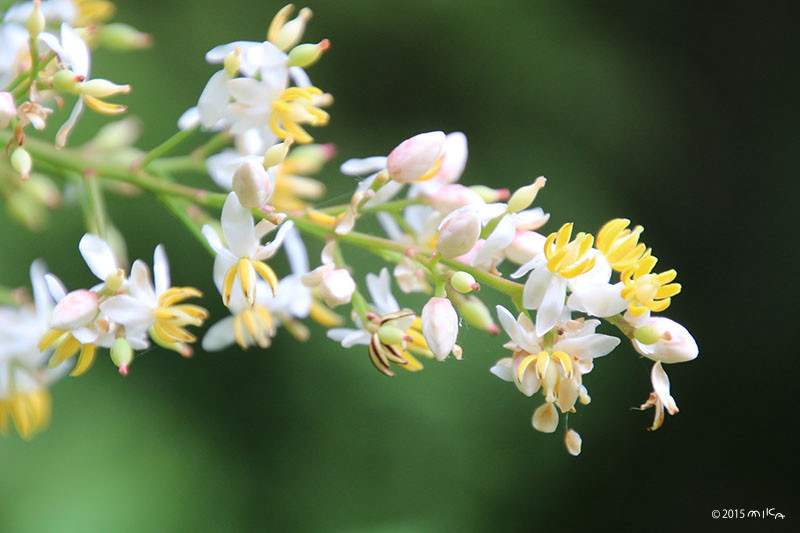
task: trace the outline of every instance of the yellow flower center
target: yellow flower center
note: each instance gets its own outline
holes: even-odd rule
[[[234,335],[237,343],[242,349],[246,349],[253,345],[257,345],[262,348],[268,348],[271,343],[271,338],[275,335],[276,327],[271,314],[266,308],[259,306],[246,309],[237,315],[234,320]]]
[[[621,292],[622,297],[630,302],[628,308],[631,314],[639,317],[648,311],[655,312],[660,312],[668,308],[671,302],[671,297],[681,292],[681,285],[677,283],[670,283],[676,278],[677,272],[673,269],[657,274],[651,272],[657,261],[648,250],[638,262],[624,270],[620,276],[624,286]]]
[[[207,310],[199,306],[190,304],[182,304],[183,300],[190,298],[202,297],[202,292],[192,287],[172,287],[164,292],[158,299],[158,305],[153,314],[155,319],[151,331],[151,335],[161,346],[185,343],[194,343],[197,337],[185,330],[186,326],[202,326],[203,322],[208,316]]]
[[[50,329],[40,339],[38,347],[42,352],[52,346],[55,346],[55,350],[48,363],[49,368],[53,368],[61,364],[62,362],[80,352],[77,363],[70,373],[71,377],[80,375],[90,368],[95,359],[96,353],[96,345],[92,343],[86,344],[82,344],[68,331]]]
[[[306,144],[312,142],[313,138],[302,128],[300,124],[308,124],[312,126],[325,126],[329,120],[329,115],[318,106],[329,104],[330,95],[324,95],[322,91],[315,87],[290,87],[284,91],[278,99],[272,102],[273,113],[270,118],[270,128],[276,136],[283,140],[291,136],[297,143]]]
[[[51,408],[51,398],[48,390],[35,390],[25,393],[13,393],[8,397],[0,400],[0,434],[6,435],[9,427],[9,420],[13,421],[19,435],[27,440],[49,423]]]
[[[597,249],[603,253],[611,266],[616,271],[621,272],[637,263],[642,257],[645,252],[645,245],[638,242],[640,234],[643,230],[643,226],[636,226],[632,230],[627,229],[630,221],[626,219],[614,219],[605,224],[598,233],[595,245]]]
[[[272,268],[264,262],[253,260],[249,258],[241,258],[238,262],[231,266],[226,273],[223,279],[222,292],[223,301],[226,306],[230,306],[231,293],[235,279],[239,278],[244,296],[251,307],[255,305],[256,293],[256,273],[268,283],[274,295],[277,291],[279,279]]]
[[[558,231],[548,235],[544,245],[544,251],[548,268],[552,273],[557,273],[566,278],[573,278],[589,271],[595,265],[595,257],[590,258],[584,257],[592,246],[594,239],[592,235],[581,232],[576,235],[574,240],[570,240],[573,227],[573,223],[566,223]]]

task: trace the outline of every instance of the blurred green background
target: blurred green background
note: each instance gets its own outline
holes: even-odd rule
[[[424,372],[388,379],[375,372],[363,350],[343,350],[315,327],[312,341],[299,346],[283,330],[269,351],[198,353],[191,361],[157,349],[140,356],[124,380],[105,357],[85,376],[56,384],[52,426],[28,444],[15,437],[0,440],[0,531],[504,531],[596,529],[605,524],[623,530],[666,529],[693,524],[710,527],[712,509],[776,507],[792,521],[797,510],[795,346],[789,343],[792,312],[780,306],[798,290],[788,202],[796,197],[795,160],[798,148],[796,4],[651,2],[413,0],[389,2],[349,1],[307,3],[315,12],[306,40],[331,39],[332,49],[309,73],[317,85],[335,95],[331,124],[314,135],[340,149],[323,178],[334,196],[353,189],[353,179],[338,176],[337,165],[349,157],[383,154],[412,134],[437,129],[467,133],[471,156],[462,182],[515,188],[544,173],[550,181],[537,202],[553,215],[550,230],[571,219],[580,230],[595,231],[608,219],[622,215],[646,226],[645,237],[665,268],[676,267],[684,289],[667,313],[691,329],[702,351],[697,361],[667,368],[680,412],[655,433],[645,431],[653,415],[632,410],[648,396],[650,365],[625,344],[598,364],[585,381],[594,401],[568,418],[584,439],[583,454],[574,459],[564,450],[562,425],[554,436],[536,433],[529,424],[535,402],[489,374],[488,367],[505,354],[501,341],[466,327],[461,335],[465,361],[427,364]],[[194,104],[214,68],[202,60],[207,49],[232,40],[261,40],[279,2],[118,1],[118,18],[154,35],[154,50],[120,55],[100,51],[94,58],[93,74],[134,85],[126,101],[147,126],[139,146],[150,148],[171,134],[182,111]],[[223,316],[210,278],[211,259],[153,200],[110,200],[113,220],[126,236],[131,256],[151,260],[154,245],[165,242],[176,281],[203,289],[213,314]],[[0,278],[6,286],[25,285],[29,261],[41,256],[70,288],[88,285],[92,279],[76,250],[83,231],[78,210],[55,212],[50,230],[33,236],[0,213]],[[88,139],[103,120],[86,113],[72,142]],[[365,262],[361,274],[377,270],[379,263]],[[210,187],[210,180],[196,175],[195,184]],[[320,243],[309,241],[315,263]]]

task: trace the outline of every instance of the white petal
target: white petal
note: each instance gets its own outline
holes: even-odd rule
[[[79,244],[79,250],[85,261],[92,272],[100,281],[105,281],[109,275],[116,273],[118,267],[111,247],[101,238],[91,234],[87,233],[82,238]]]
[[[521,337],[517,321],[511,313],[505,308],[497,304],[496,309],[498,318],[503,328],[511,339],[514,342],[519,345]]]
[[[228,104],[230,100],[230,96],[228,92],[227,84],[231,79],[229,74],[224,70],[220,70],[211,77],[204,88],[199,98],[197,106],[201,123],[203,127],[207,129],[212,127],[224,116]]]
[[[391,276],[387,268],[383,268],[378,276],[371,273],[367,274],[366,279],[368,290],[374,305],[380,315],[388,314],[399,310],[400,308],[391,291]]]
[[[46,266],[43,260],[37,259],[31,264],[30,272],[34,301],[38,323],[46,326],[49,320],[49,314],[54,304],[45,278],[46,274]]]
[[[290,76],[295,86],[300,87],[307,87],[312,86],[311,81],[304,69],[300,67],[296,66],[291,66],[288,70]]]
[[[254,257],[257,260],[265,260],[273,256],[281,245],[286,235],[293,227],[293,221],[289,220],[282,223],[273,240],[266,245],[260,247]]]
[[[292,229],[286,232],[284,240],[284,248],[291,270],[293,274],[302,274],[308,272],[309,268],[307,252],[299,232],[297,229]]]
[[[566,280],[560,276],[554,275],[551,279],[536,315],[536,332],[537,336],[541,337],[551,329],[552,329],[561,317],[564,308],[566,295]]]
[[[509,358],[504,358],[498,361],[495,365],[490,368],[490,372],[494,375],[503,380],[509,382],[514,382],[513,370],[512,368],[513,364],[512,360],[509,356]]]
[[[82,344],[88,344],[95,343],[100,335],[96,330],[86,327],[74,329],[71,333],[75,339],[79,341]]]
[[[345,161],[340,167],[340,172],[343,174],[353,176],[366,176],[380,171],[386,168],[386,156],[373,156],[360,159],[355,158]]]
[[[371,336],[369,333],[363,330],[358,330],[347,328],[334,328],[327,331],[328,338],[341,343],[344,348],[349,348],[355,345],[369,345]]]
[[[556,275],[549,271],[544,261],[537,261],[538,257],[532,261],[536,266],[527,279],[523,291],[523,304],[526,309],[537,309],[541,306],[546,293]]]
[[[253,256],[258,245],[255,236],[255,227],[252,214],[249,210],[241,206],[235,193],[230,193],[227,198],[224,204],[221,217],[221,224],[224,236],[228,247],[236,258],[249,258]]]
[[[620,294],[624,284],[620,282],[614,285],[606,284],[586,287],[582,286],[570,295],[568,302],[569,308],[598,317],[609,317],[620,313],[625,310],[628,304],[627,301],[622,298]]]
[[[194,106],[185,111],[178,120],[178,128],[183,131],[195,128],[200,124],[200,115],[197,106]]]
[[[82,97],[78,97],[77,101],[68,118],[62,125],[57,132],[55,140],[55,146],[58,148],[63,148],[66,144],[67,139],[78,119],[82,113],[84,105],[84,101]]]
[[[159,296],[169,289],[171,284],[170,275],[170,269],[165,250],[163,245],[159,244],[156,248],[154,254],[154,265],[153,269],[155,288],[155,294]]]
[[[654,390],[655,393],[668,412],[673,415],[678,412],[678,409],[674,399],[670,393],[670,383],[667,375],[662,366],[661,362],[656,362],[653,367],[651,373],[651,379]]]
[[[554,345],[554,349],[562,351],[570,355],[583,360],[587,360],[606,355],[620,344],[620,339],[616,337],[600,334],[592,334],[580,337],[562,339]]]
[[[60,301],[67,293],[66,288],[59,278],[49,273],[45,275],[45,280],[48,289],[53,298],[56,302]]]
[[[134,297],[127,295],[118,295],[110,298],[103,302],[100,307],[101,311],[106,314],[115,322],[124,325],[138,325],[148,323],[153,321],[153,309]]]
[[[535,410],[533,417],[532,422],[535,429],[541,432],[548,433],[553,433],[556,429],[558,425],[558,413],[555,407],[552,403],[545,403]]]
[[[391,240],[400,242],[404,234],[394,217],[385,211],[380,211],[376,213],[376,218],[381,225],[388,238]]]
[[[481,247],[474,256],[471,262],[472,266],[478,265],[492,260],[501,255],[506,248],[510,245],[514,238],[516,233],[516,225],[512,216],[506,215],[500,221]]]
[[[235,316],[228,316],[217,322],[208,329],[201,342],[202,348],[206,351],[218,351],[227,348],[235,343],[234,324]]]

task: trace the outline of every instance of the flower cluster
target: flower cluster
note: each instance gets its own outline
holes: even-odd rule
[[[598,358],[609,355],[626,337],[637,352],[652,361],[652,392],[640,408],[654,408],[653,431],[678,410],[663,365],[690,361],[698,355],[697,343],[683,326],[661,315],[681,289],[673,269],[661,270],[651,249],[642,240],[643,228],[621,218],[608,221],[595,235],[575,231],[572,222],[545,232],[550,215],[535,203],[548,180],[540,176],[514,191],[460,182],[468,157],[467,137],[461,132],[430,131],[410,137],[382,155],[346,160],[340,173],[359,182],[345,204],[321,207],[326,187],[314,177],[335,154],[333,144],[315,144],[307,128],[327,125],[332,97],[312,84],[306,72],[331,46],[326,38],[315,44],[301,42],[312,11],[286,6],[272,19],[264,42],[236,41],[212,48],[204,59],[220,67],[200,93],[197,105],[182,115],[175,135],[146,153],[133,148],[139,127],[129,119],[107,126],[83,147],[62,150],[84,106],[107,115],[125,110],[101,99],[130,91],[130,87],[90,77],[90,51],[93,47],[138,48],[150,42],[132,29],[107,23],[110,2],[29,2],[9,9],[0,30],[0,131],[10,156],[0,166],[9,206],[22,201],[58,204],[63,197],[80,199],[89,232],[80,241],[79,249],[99,284],[70,292],[37,261],[32,267],[33,303],[9,297],[0,326],[0,430],[5,431],[12,419],[22,437],[31,436],[49,418],[48,384],[71,369],[71,376],[87,371],[103,347],[125,375],[135,353],[153,343],[187,357],[208,312],[186,300],[203,296],[195,287],[172,287],[164,247],[156,246],[152,268],[137,260],[127,273],[115,252],[124,242],[105,209],[104,194],[145,191],[161,202],[212,255],[208,271],[229,314],[216,321],[202,337],[203,350],[269,348],[281,326],[301,342],[312,334],[305,318],[327,328],[326,336],[347,348],[358,346],[380,373],[394,377],[396,370],[421,371],[425,359],[441,362],[483,355],[460,339],[464,322],[496,337],[502,328],[510,340],[490,352],[511,351],[489,370],[530,397],[542,393],[531,420],[535,430],[553,434],[566,414],[591,401],[586,379]],[[45,130],[52,109],[70,95],[77,99],[69,120],[59,128],[54,145],[27,138],[28,126]],[[369,251],[388,264],[375,275],[353,262],[349,247]],[[187,156],[164,157],[197,131],[215,132]],[[182,184],[175,174],[202,171],[221,192]],[[311,268],[303,235],[324,242],[318,266]],[[564,442],[571,455],[580,454],[582,437],[564,422]],[[283,248],[292,271],[280,277],[271,259]],[[489,306],[486,288],[509,299],[508,305]],[[393,284],[404,294],[423,295],[402,306],[393,293]],[[603,321],[617,329],[620,337],[597,332]],[[335,308],[344,309],[352,323],[348,328]],[[59,179],[74,190],[62,197]],[[33,171],[40,161],[48,176]]]

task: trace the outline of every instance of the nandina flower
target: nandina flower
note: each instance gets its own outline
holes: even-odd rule
[[[679,412],[676,402],[670,393],[670,383],[667,375],[662,366],[662,362],[658,361],[653,365],[651,372],[651,380],[653,387],[653,391],[646,402],[640,406],[640,409],[654,408],[654,418],[653,425],[648,430],[654,431],[660,428],[664,420],[664,410],[666,409],[669,414],[673,415]]]
[[[308,287],[317,287],[321,297],[330,308],[349,303],[356,288],[354,280],[347,269],[337,267],[334,258],[335,241],[330,241],[323,249],[321,255],[322,265],[301,277],[303,284]]]
[[[456,348],[456,342],[458,334],[459,324],[458,316],[449,299],[435,297],[430,299],[422,309],[422,331],[430,351],[441,361],[445,360],[451,352],[455,352],[460,360],[461,350]]]
[[[667,364],[685,362],[695,359],[699,352],[696,342],[688,330],[680,324],[666,317],[652,317],[648,315],[637,321],[637,329],[632,342],[636,351],[652,360],[662,362]]]
[[[256,272],[266,281],[274,294],[277,289],[278,279],[272,268],[264,262],[275,254],[279,248],[286,233],[293,225],[291,220],[282,224],[273,241],[265,245],[261,245],[261,238],[278,227],[264,218],[258,224],[254,224],[252,213],[241,205],[235,193],[229,193],[222,210],[221,223],[226,245],[223,244],[215,230],[207,225],[202,228],[203,234],[216,253],[214,270],[222,269],[225,273],[221,291],[225,305],[230,303],[233,284],[238,279],[246,300],[253,306],[256,299]]]

